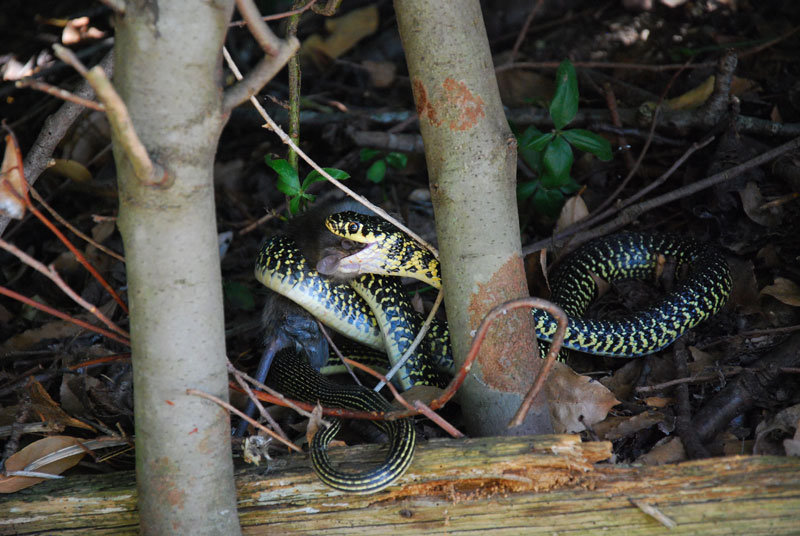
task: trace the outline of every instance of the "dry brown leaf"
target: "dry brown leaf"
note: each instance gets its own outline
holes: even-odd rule
[[[616,397],[621,400],[627,400],[633,395],[633,391],[642,373],[642,369],[644,365],[644,360],[640,359],[631,360],[615,371],[612,375],[601,378],[600,382],[613,392]]]
[[[800,287],[794,282],[788,279],[780,277],[775,277],[774,284],[763,288],[760,293],[762,295],[767,295],[771,296],[785,304],[793,306],[800,306]]]
[[[760,295],[754,269],[754,263],[750,260],[742,261],[738,259],[727,259],[730,267],[733,284],[728,301],[729,307],[736,310],[742,314],[761,314],[762,310],[761,304],[759,299]]]
[[[711,370],[716,366],[717,360],[712,354],[703,351],[694,346],[690,346],[688,348],[693,360],[688,366],[690,376],[694,376],[706,373]]]
[[[413,401],[418,400],[427,405],[434,400],[443,394],[444,390],[438,387],[423,385],[414,385],[402,394],[403,398],[409,403],[413,403]],[[393,406],[400,408],[403,406],[396,400],[392,402]]]
[[[665,422],[665,418],[662,412],[655,410],[648,409],[648,410],[633,416],[618,418],[615,423],[615,426],[604,431],[602,438],[608,440],[615,440],[631,436],[637,432]],[[595,432],[599,433],[596,427]]]
[[[318,403],[312,411],[311,416],[307,425],[306,430],[306,442],[310,445],[314,436],[317,432],[324,424],[321,422],[323,418],[323,411],[322,406]]]
[[[366,60],[362,62],[362,67],[364,67],[368,73],[373,86],[380,88],[390,87],[395,82],[396,66],[394,62],[384,61],[376,61]]]
[[[7,472],[22,471],[29,465],[44,456],[75,445],[80,444],[76,438],[67,436],[52,436],[35,441],[7,459],[5,466]],[[42,478],[20,476],[0,476],[0,493],[12,493],[39,483],[46,479]],[[77,464],[86,452],[82,452],[58,460],[36,469],[37,472],[58,475]]]
[[[687,459],[686,453],[684,447],[680,438],[672,436],[659,443],[648,452],[638,458],[636,461],[646,465],[659,465],[683,461]]]
[[[62,429],[67,426],[71,426],[94,431],[94,427],[71,417],[54,401],[40,383],[34,380],[27,385],[27,389],[34,404],[34,410],[40,420],[49,424],[54,425]]]
[[[54,321],[36,328],[31,329],[9,338],[0,345],[0,357],[12,352],[24,351],[41,341],[47,339],[62,339],[74,336],[84,331],[84,328],[67,321]],[[110,299],[107,303],[99,307],[99,311],[109,317],[116,307],[116,302]],[[90,312],[85,314],[77,315],[76,318],[93,323],[97,323],[97,319]]]
[[[606,387],[587,376],[579,375],[566,365],[556,361],[545,385],[545,391],[548,398],[552,423],[555,433],[576,433],[605,419],[609,410],[619,402]]]
[[[530,107],[532,103],[546,103],[551,101],[555,88],[552,78],[524,69],[507,69],[497,73],[497,80],[501,98],[504,105],[511,108],[522,107]],[[494,65],[502,65],[502,58],[498,58]]]
[[[562,208],[556,223],[554,234],[575,223],[587,217],[589,213],[588,209],[580,194],[578,194],[569,198]]]
[[[20,219],[24,216],[26,207],[24,201],[27,197],[27,187],[23,174],[23,160],[16,139],[11,133],[5,137],[6,146],[3,161],[0,167],[0,213],[15,219]]]
[[[781,411],[770,419],[763,421],[757,425],[755,443],[753,450],[753,454],[772,455],[784,455],[786,453],[784,443],[788,439],[790,450],[795,448],[794,441],[800,440],[798,436],[800,433],[800,404],[789,407]],[[782,435],[784,440],[779,439]],[[786,436],[792,436],[787,439]]]
[[[76,44],[86,39],[100,39],[106,36],[104,32],[94,27],[89,26],[90,19],[86,16],[82,16],[68,21],[64,27],[62,34],[62,44],[67,45],[71,45]]]
[[[646,405],[652,407],[657,408],[661,408],[665,407],[671,403],[672,403],[673,399],[669,397],[659,397],[655,396],[653,397],[647,397],[644,401]]]
[[[695,109],[703,105],[712,93],[714,86],[715,78],[712,74],[703,83],[687,92],[677,97],[666,100],[662,103],[662,108],[666,110],[688,110]],[[658,104],[654,102],[649,101],[642,104],[643,110],[653,112]]]
[[[742,202],[743,209],[748,217],[754,222],[767,227],[775,227],[781,224],[783,217],[783,210],[782,205],[767,205],[765,200],[759,188],[755,182],[750,181],[746,184],[745,188],[739,191],[739,195]]]
[[[337,58],[351,49],[363,38],[377,31],[379,22],[379,14],[377,6],[373,4],[363,8],[354,10],[341,17],[326,19],[325,26],[330,34],[326,39],[316,33],[309,37],[303,42],[300,54],[309,55],[313,58],[320,53],[330,58]]]

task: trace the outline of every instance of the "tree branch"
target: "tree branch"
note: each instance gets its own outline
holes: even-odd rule
[[[251,72],[225,92],[223,99],[223,113],[228,114],[232,109],[246,101],[257,92],[278,73],[299,48],[299,42],[294,36],[284,40],[279,39],[269,28],[262,19],[259,11],[252,0],[236,0],[237,8],[245,21],[249,30],[266,54]]]
[[[138,179],[146,185],[158,187],[168,187],[171,183],[170,177],[164,168],[150,159],[146,149],[137,135],[125,104],[102,69],[96,66],[90,70],[86,69],[77,57],[68,48],[56,44],[52,46],[57,57],[70,65],[84,77],[94,89],[98,99],[106,106],[106,114],[116,139],[120,144],[131,163]]]

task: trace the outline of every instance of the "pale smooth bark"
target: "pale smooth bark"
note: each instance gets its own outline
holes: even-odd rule
[[[160,188],[140,180],[117,138],[113,141],[118,173],[120,208],[118,224],[124,240],[127,269],[134,374],[137,472],[141,529],[145,534],[236,534],[240,532],[236,508],[228,412],[211,402],[185,394],[189,387],[228,399],[221,280],[215,214],[212,170],[217,143],[224,121],[221,85],[221,50],[234,0],[199,2],[172,0],[165,2],[127,2],[125,15],[116,17],[116,63],[115,86],[128,108],[135,129],[152,160],[167,171],[169,187]]]
[[[424,142],[442,262],[446,306],[457,367],[464,361],[474,331],[489,310],[502,302],[528,295],[522,259],[515,190],[516,143],[504,115],[478,0],[443,2],[435,0],[395,0],[395,6]],[[506,428],[540,366],[531,317],[526,311],[516,311],[494,325],[478,359],[478,363],[459,393],[468,421],[468,432],[478,435],[540,433],[552,430],[545,401],[539,397],[523,425],[508,432]]]

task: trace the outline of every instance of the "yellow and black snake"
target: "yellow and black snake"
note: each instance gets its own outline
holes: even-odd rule
[[[731,277],[726,261],[716,248],[687,238],[645,233],[622,233],[590,242],[570,256],[552,282],[552,300],[561,305],[570,317],[564,347],[593,354],[620,357],[633,357],[653,353],[667,346],[687,330],[716,313],[724,305],[731,288]],[[323,278],[300,254],[291,238],[279,235],[263,244],[256,262],[255,277],[267,287],[292,300],[333,329],[373,348],[387,350],[392,362],[401,355],[414,336],[421,320],[408,308],[396,278],[372,275],[376,273],[414,277],[437,287],[441,285],[438,261],[394,226],[373,216],[348,211],[329,214],[324,225],[341,239],[362,244],[363,248],[326,263],[326,269],[335,264],[337,275],[356,278],[349,283]],[[607,282],[625,278],[650,277],[665,257],[674,258],[679,267],[687,264],[689,272],[666,297],[646,309],[616,320],[602,321],[580,318],[597,293],[596,277]],[[319,433],[312,446],[312,462],[322,481],[342,491],[369,492],[381,489],[400,477],[413,456],[413,426],[397,423],[386,424],[391,446],[386,462],[376,470],[352,475],[332,469],[323,452],[334,432]],[[379,412],[383,404],[371,395],[353,395],[351,391],[339,390],[311,377],[311,367],[284,372],[289,366],[276,373],[290,396],[327,405]],[[453,370],[446,324],[436,323],[418,351],[401,371],[400,385],[406,387],[415,384],[441,384],[443,371]],[[533,310],[538,338],[549,342],[557,326],[549,313]]]

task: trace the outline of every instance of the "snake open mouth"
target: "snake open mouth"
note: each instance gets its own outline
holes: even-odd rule
[[[360,243],[349,240],[343,240],[340,248],[327,248],[323,257],[318,261],[316,268],[319,273],[331,277],[345,279],[351,279],[362,274],[379,272],[384,263],[383,258],[379,250],[377,242],[369,243]]]

